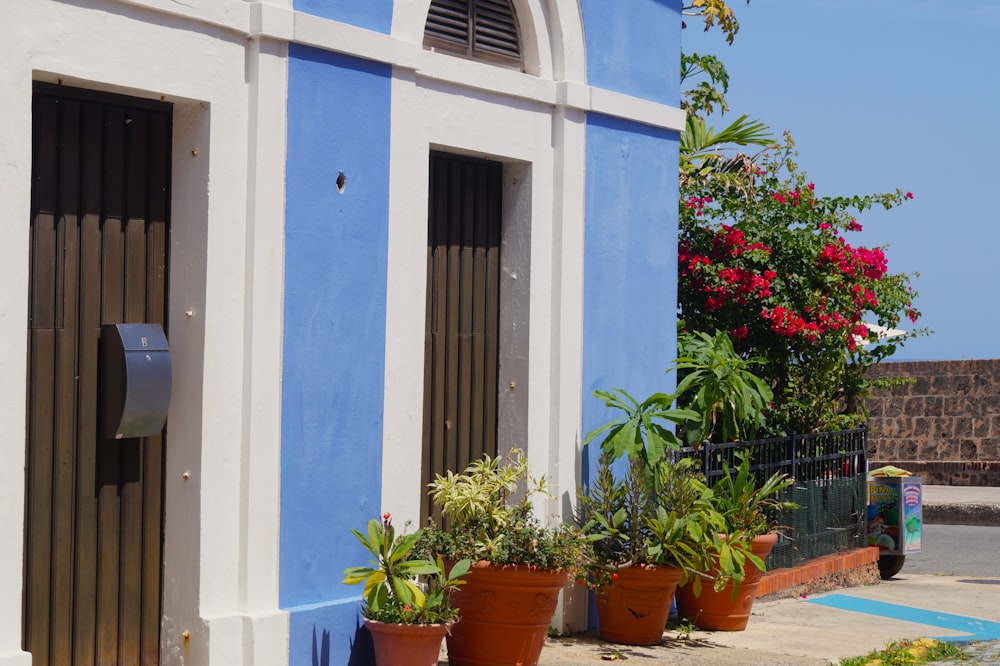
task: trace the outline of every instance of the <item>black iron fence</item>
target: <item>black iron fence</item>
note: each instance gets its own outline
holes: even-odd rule
[[[750,456],[751,469],[760,483],[777,471],[794,478],[794,483],[780,498],[798,503],[799,509],[781,511],[774,516],[780,535],[778,542],[767,561],[768,569],[787,567],[808,559],[865,546],[867,488],[866,427],[857,429],[723,444],[707,443],[697,449],[683,449],[682,455],[700,458],[709,486],[722,475],[726,466],[733,470],[739,463],[738,454]]]

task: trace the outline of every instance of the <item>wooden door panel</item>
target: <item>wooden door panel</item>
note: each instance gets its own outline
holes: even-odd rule
[[[171,107],[166,104],[36,83],[33,111],[33,162],[29,300],[27,453],[24,613],[24,645],[37,665],[158,664],[161,606],[162,507],[164,442],[162,436],[114,441],[99,437],[97,414],[101,384],[98,351],[102,323],[166,323]]]
[[[425,487],[436,475],[461,470],[485,453],[496,456],[500,244],[502,164],[433,152],[430,159],[426,306],[423,453],[422,481]],[[424,494],[421,506],[422,515],[436,515]]]

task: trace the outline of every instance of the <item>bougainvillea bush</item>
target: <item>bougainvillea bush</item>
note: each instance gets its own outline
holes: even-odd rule
[[[912,303],[915,296],[908,275],[889,273],[884,247],[862,247],[851,242],[851,234],[861,230],[859,215],[875,205],[890,209],[913,197],[909,191],[846,197],[824,196],[794,162],[794,143],[787,136],[784,145],[767,150],[756,158],[741,157],[739,172],[725,177],[699,176],[681,178],[679,258],[679,302],[683,330],[728,333],[738,354],[761,359],[757,372],[773,389],[774,399],[766,419],[771,434],[837,429],[855,425],[860,420],[859,401],[869,388],[864,372],[873,364],[895,352],[908,336],[880,338],[865,322],[891,329],[907,318],[909,330],[921,315]]]

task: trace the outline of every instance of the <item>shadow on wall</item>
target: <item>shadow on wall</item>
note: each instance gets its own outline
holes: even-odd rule
[[[358,625],[355,630],[355,634],[350,646],[350,656],[347,666],[375,666],[375,659],[372,639],[370,633],[362,625]],[[331,631],[323,629],[320,640],[317,644],[316,626],[314,624],[312,636],[312,666],[331,666],[330,656],[331,652]]]

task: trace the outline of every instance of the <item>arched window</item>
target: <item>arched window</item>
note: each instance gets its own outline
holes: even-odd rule
[[[424,43],[426,47],[472,58],[521,67],[521,55],[518,22],[511,0],[432,0],[425,27]]]

